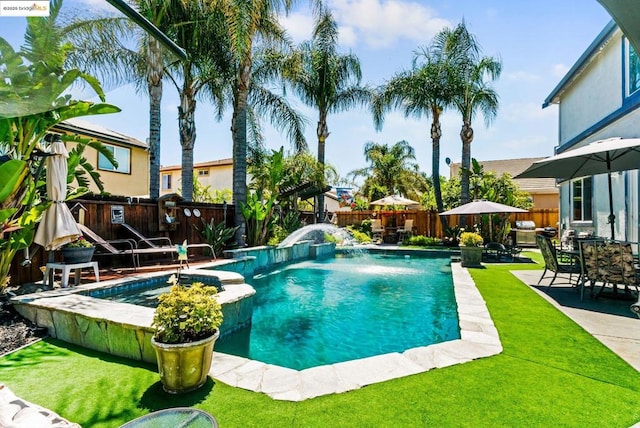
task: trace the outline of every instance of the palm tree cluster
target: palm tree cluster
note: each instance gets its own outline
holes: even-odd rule
[[[438,211],[442,212],[444,207],[440,185],[440,140],[442,136],[440,121],[441,114],[447,109],[455,109],[461,115],[463,124],[460,134],[462,145],[462,155],[461,204],[469,202],[469,174],[471,158],[471,143],[473,139],[472,121],[478,111],[482,112],[487,125],[496,117],[498,105],[498,94],[489,84],[498,78],[501,72],[501,63],[499,59],[483,56],[476,38],[470,34],[464,21],[454,29],[446,28],[437,34],[429,46],[420,48],[415,54],[411,69],[398,73],[378,89],[372,106],[375,125],[379,129],[383,126],[385,113],[393,109],[401,109],[407,117],[431,117],[430,135],[432,142],[432,182]],[[440,218],[445,222],[445,217]]]
[[[200,2],[181,0],[134,0],[133,4],[139,12],[185,50],[187,58],[177,58],[156,40],[121,17],[80,16],[57,27],[53,36],[65,48],[66,65],[86,70],[108,85],[135,84],[136,89],[149,95],[150,197],[159,196],[160,136],[160,105],[165,81],[176,88],[180,101],[177,111],[182,157],[182,196],[190,202],[194,192],[193,155],[196,138],[195,110],[199,101],[213,104],[218,121],[228,109],[233,113],[230,126],[233,145],[233,203],[240,208],[247,202],[247,159],[260,152],[263,142],[261,123],[265,120],[287,135],[295,154],[308,151],[303,131],[307,120],[289,104],[286,93],[289,89],[305,104],[317,111],[317,159],[322,171],[325,164],[325,145],[329,135],[328,116],[356,107],[371,107],[376,128],[382,128],[385,114],[393,109],[402,109],[406,116],[430,116],[433,159],[432,185],[438,210],[443,211],[439,166],[441,129],[439,116],[447,109],[456,109],[462,117],[462,171],[469,169],[474,116],[480,110],[488,124],[496,115],[499,97],[489,84],[500,76],[500,60],[482,56],[477,40],[468,32],[464,21],[454,29],[443,29],[429,45],[416,51],[411,69],[397,74],[375,91],[363,84],[359,60],[353,53],[339,53],[337,24],[329,9],[318,1],[311,2],[315,20],[311,40],[294,47],[277,17],[292,10],[293,0],[219,0]],[[413,149],[405,140],[390,147],[371,142],[366,145],[364,154],[371,167],[353,172],[354,176],[366,176],[363,193],[372,199],[392,192],[418,198],[427,191],[429,180],[418,170]],[[239,243],[245,233],[242,209],[236,209],[235,223],[240,226],[235,237]],[[469,199],[469,178],[462,175],[462,204]],[[315,203],[319,219],[323,218],[324,203],[321,194]]]

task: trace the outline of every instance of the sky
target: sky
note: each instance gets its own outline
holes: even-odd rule
[[[556,105],[541,109],[544,100],[611,18],[597,0],[483,0],[410,1],[402,0],[325,0],[338,22],[340,52],[358,55],[363,73],[362,83],[374,87],[384,84],[397,73],[410,68],[415,50],[429,44],[433,36],[444,27],[454,27],[463,20],[478,40],[485,55],[500,58],[503,66],[501,77],[493,85],[499,96],[498,116],[487,127],[481,113],[473,120],[474,134],[471,156],[481,161],[488,160],[551,156],[557,143],[558,129],[558,110]],[[375,131],[370,111],[360,108],[328,116],[329,137],[326,143],[326,162],[334,166],[342,178],[353,170],[367,166],[363,153],[363,145],[369,141],[391,145],[402,140],[407,140],[416,151],[416,159],[421,171],[431,174],[430,118],[406,118],[400,111],[386,115],[382,131]],[[128,85],[118,88],[108,88],[107,102],[120,106],[122,113],[89,117],[84,119],[143,141],[148,138],[148,99]],[[194,157],[196,163],[232,157],[231,111],[218,123],[211,109],[201,100],[196,111],[196,139]],[[162,107],[161,163],[165,166],[181,164],[177,117],[178,95],[169,83],[165,83]],[[442,116],[441,174],[448,176],[447,157],[453,162],[461,162],[460,121],[459,113],[451,111]],[[305,2],[281,21],[295,42],[309,39],[313,25],[310,9]],[[17,48],[22,42],[25,17],[0,17],[0,35]],[[310,149],[315,155],[317,143],[315,135],[317,113],[292,97],[289,101],[308,117],[305,135]],[[266,147],[291,149],[290,142],[275,130],[265,126]],[[94,7],[110,7],[105,0],[80,0]]]

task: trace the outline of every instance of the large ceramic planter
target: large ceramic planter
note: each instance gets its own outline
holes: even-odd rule
[[[72,264],[83,263],[91,261],[96,247],[74,247],[70,248],[61,248],[64,262],[68,264]]]
[[[179,344],[168,344],[157,342],[153,337],[151,343],[156,352],[158,368],[164,391],[174,394],[183,393],[197,389],[205,383],[211,366],[214,344],[219,336],[219,329],[214,335],[202,340],[195,342]]]
[[[465,246],[460,246],[461,256],[461,265],[464,267],[481,267],[483,247]]]

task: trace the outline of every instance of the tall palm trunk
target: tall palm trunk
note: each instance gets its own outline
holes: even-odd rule
[[[161,152],[160,143],[161,117],[161,103],[163,88],[162,82],[163,72],[162,56],[160,44],[155,38],[149,37],[147,48],[148,53],[147,72],[147,80],[148,86],[150,107],[149,112],[150,116],[149,129],[149,151],[150,163],[149,194],[152,199],[158,198],[160,190],[160,156]]]
[[[195,95],[193,88],[193,81],[188,70],[185,74],[183,88],[180,94],[179,119],[179,125],[180,141],[182,148],[182,163],[181,180],[182,196],[185,201],[191,202],[193,198],[193,151],[196,138],[195,115],[196,104]]]
[[[474,134],[473,129],[469,120],[464,120],[460,135],[462,142],[462,155],[461,164],[462,168],[461,187],[461,205],[470,202],[470,184],[469,186],[470,178],[469,173],[471,166],[471,144]],[[461,223],[466,223],[466,221],[461,221]]]
[[[325,164],[325,142],[329,135],[326,119],[327,119],[327,111],[321,111],[317,127],[318,147],[318,161],[323,168]],[[316,220],[318,222],[323,222],[324,218],[324,193],[320,193],[317,197],[317,206],[318,216]]]
[[[442,135],[441,126],[439,120],[441,111],[438,107],[431,110],[433,118],[431,128],[432,150],[432,178],[437,209],[439,214],[444,211],[440,181],[440,140]],[[444,231],[448,226],[448,224],[446,216],[439,216]]]
[[[246,186],[247,176],[247,102],[249,90],[249,84],[251,77],[251,64],[252,60],[250,56],[241,64],[237,79],[236,91],[234,102],[234,110],[232,120],[233,158],[233,200],[235,208],[235,226],[240,226],[236,232],[236,242],[241,246],[245,245],[243,236],[246,235],[246,229],[245,220],[242,214],[241,204],[246,203],[247,190]]]

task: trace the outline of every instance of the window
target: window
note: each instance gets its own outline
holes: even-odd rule
[[[209,170],[198,170],[198,175],[201,176],[208,176],[209,174]]]
[[[592,177],[587,177],[572,182],[572,202],[573,206],[572,213],[573,211],[572,220],[575,221],[593,221],[592,210],[592,193],[593,189],[592,184]]]
[[[171,174],[163,174],[162,177],[162,189],[165,190],[170,190],[171,188],[171,178],[172,178]]]
[[[626,87],[627,92],[626,95],[629,96],[637,92],[640,88],[640,60],[637,53],[627,40],[625,44],[626,48],[626,61],[627,59],[626,75],[627,89]]]
[[[113,155],[118,164],[118,167],[113,166],[109,161],[103,154],[99,153],[98,156],[98,168],[101,170],[117,172],[124,173],[130,173],[130,149],[122,147],[104,144],[105,148],[110,151]]]

